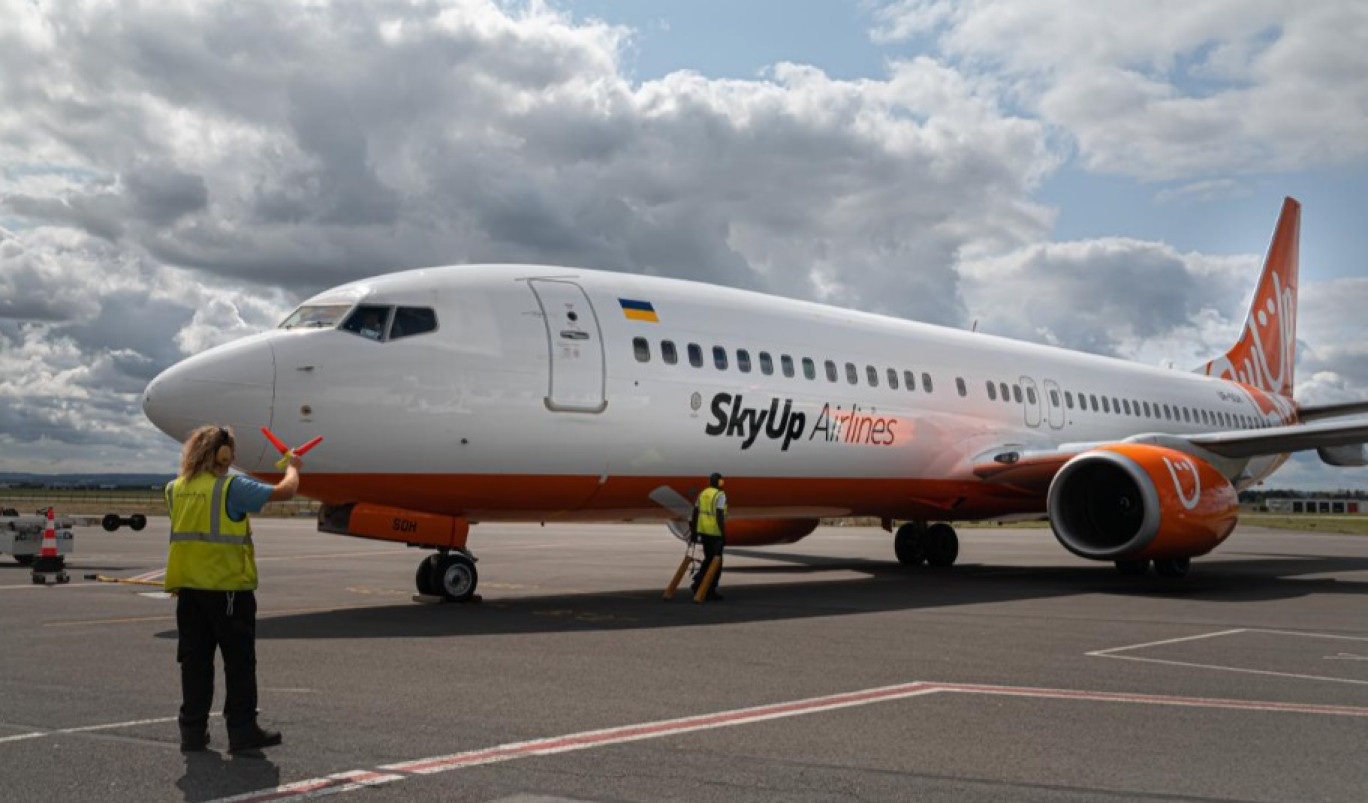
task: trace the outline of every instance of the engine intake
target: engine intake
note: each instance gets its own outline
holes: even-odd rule
[[[1066,549],[1081,557],[1098,560],[1122,560],[1188,557],[1209,553],[1231,533],[1237,523],[1238,503],[1237,493],[1224,476],[1207,462],[1176,450],[1145,444],[1114,444],[1085,452],[1068,461],[1053,478],[1048,494],[1047,510],[1055,536]]]

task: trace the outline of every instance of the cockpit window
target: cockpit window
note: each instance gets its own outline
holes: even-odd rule
[[[437,327],[437,323],[434,310],[429,308],[401,306],[397,308],[390,330],[389,339],[394,339],[434,331]]]
[[[387,306],[369,305],[359,305],[347,319],[341,329],[355,333],[372,340],[380,340],[384,339],[388,323],[389,314],[392,308]]]
[[[282,329],[305,328],[334,328],[343,317],[349,308],[351,304],[319,304],[301,306],[288,316],[278,327]]]

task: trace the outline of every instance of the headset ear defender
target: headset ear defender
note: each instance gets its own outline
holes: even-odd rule
[[[225,465],[231,462],[233,455],[233,449],[231,441],[231,435],[226,428],[220,427],[217,434],[217,441],[218,445],[215,452],[215,459],[217,464],[221,465]]]

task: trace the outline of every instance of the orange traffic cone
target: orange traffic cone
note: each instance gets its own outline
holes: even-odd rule
[[[32,579],[34,583],[45,584],[50,581],[60,584],[69,582],[69,577],[65,571],[64,560],[59,551],[55,527],[55,511],[50,506],[47,511],[46,522],[39,555],[32,568]]]

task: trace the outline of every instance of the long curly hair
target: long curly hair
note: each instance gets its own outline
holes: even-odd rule
[[[181,478],[189,478],[203,472],[215,471],[219,466],[217,455],[219,447],[226,445],[236,450],[235,438],[231,429],[214,425],[206,425],[194,430],[184,442],[181,457],[180,474]]]

